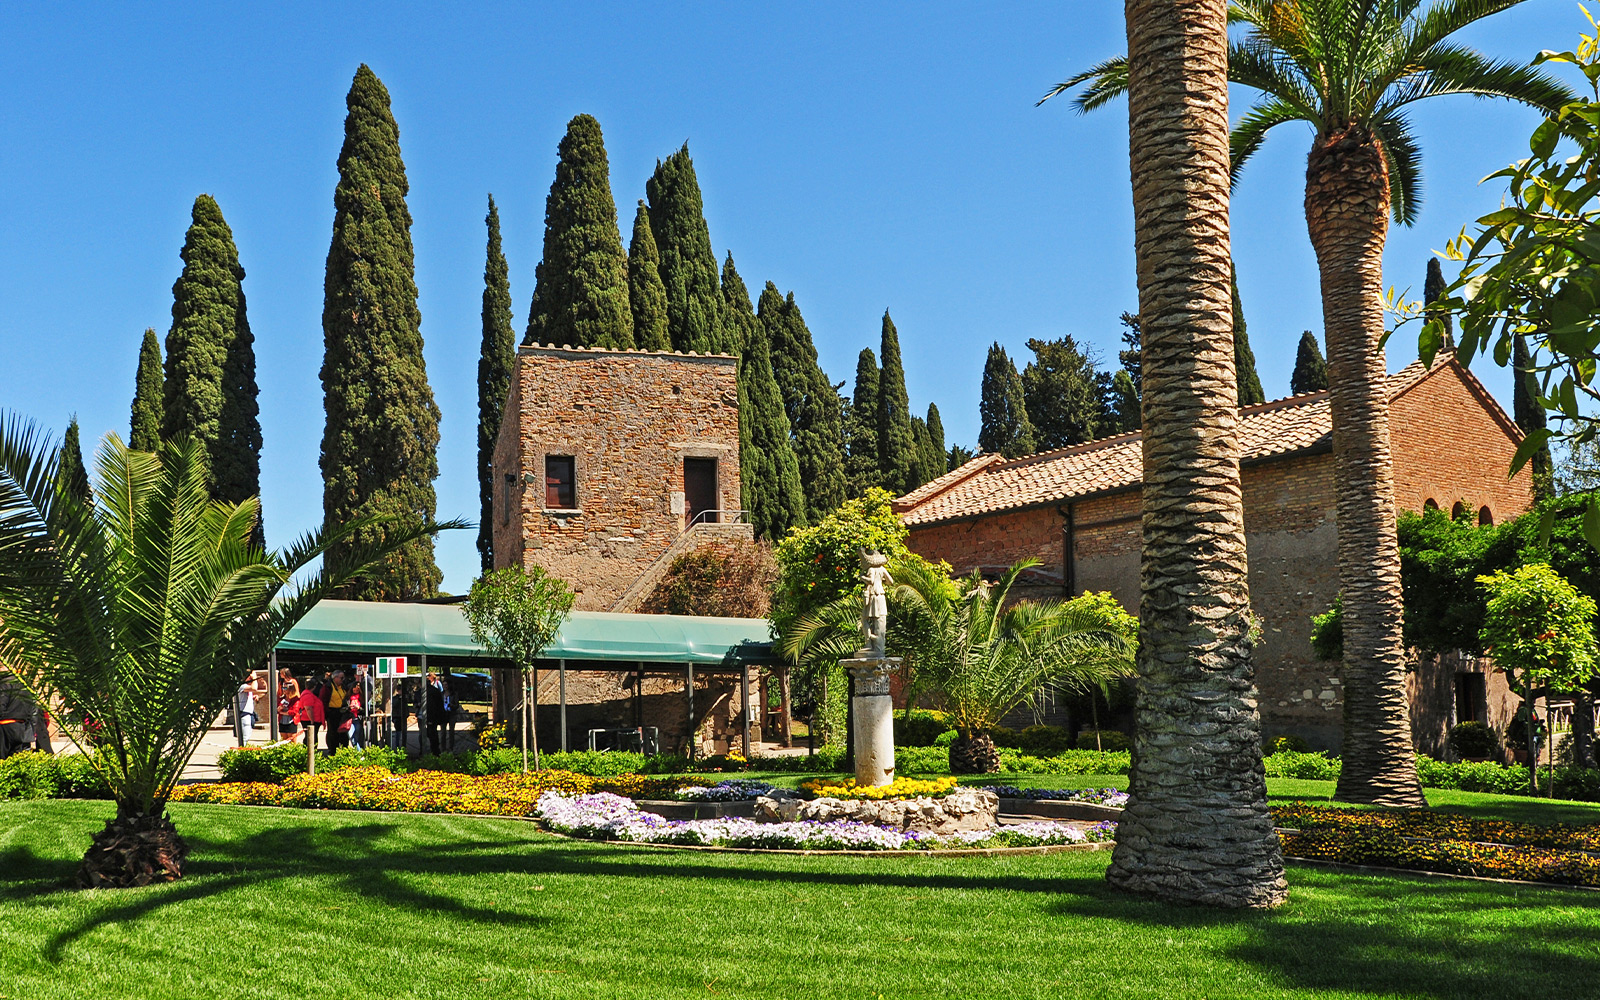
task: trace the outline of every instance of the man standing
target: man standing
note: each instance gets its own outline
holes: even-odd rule
[[[430,670],[426,675],[425,687],[426,709],[426,731],[431,753],[436,756],[440,753],[439,738],[439,729],[445,720],[448,709],[446,688],[436,672]]]

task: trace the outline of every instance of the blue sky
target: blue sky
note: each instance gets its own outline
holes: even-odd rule
[[[1136,309],[1124,104],[1079,117],[1063,102],[1032,106],[1049,85],[1124,48],[1120,3],[1065,4],[672,4],[464,5],[281,3],[249,10],[228,5],[6,5],[0,23],[0,405],[58,429],[76,412],[87,441],[127,429],[140,334],[151,325],[164,337],[190,204],[201,191],[217,197],[239,246],[258,357],[264,437],[262,489],[271,544],[320,524],[321,293],[346,92],[357,64],[368,62],[391,90],[408,172],[428,374],[442,413],[440,516],[476,516],[475,419],[486,192],[500,203],[518,331],[524,325],[557,143],[572,114],[593,113],[604,129],[624,235],[653,164],[687,140],[699,174],[714,248],[730,251],[754,292],[767,280],[795,293],[833,380],[852,378],[856,353],[878,343],[880,316],[889,308],[900,332],[913,408],[938,403],[951,444],[976,441],[978,383],[987,346],[997,339],[1024,362],[1027,338],[1070,334],[1112,356],[1121,312]],[[1285,394],[1301,330],[1322,331],[1316,272],[1301,210],[1308,129],[1283,127],[1254,159],[1234,195],[1233,242],[1252,345],[1269,398]],[[1504,103],[1452,97],[1416,107],[1415,125],[1424,153],[1424,206],[1417,226],[1390,233],[1385,283],[1419,292],[1428,255],[1500,198],[1481,177],[1523,155],[1536,115]],[[1570,48],[1586,23],[1572,0],[1532,0],[1463,34],[1462,40],[1498,57],[1530,59],[1540,48]],[[446,590],[464,592],[478,566],[470,531],[439,541]],[[1389,347],[1391,368],[1415,358],[1414,338],[1402,334]],[[1509,405],[1509,380],[1481,361],[1478,372]]]

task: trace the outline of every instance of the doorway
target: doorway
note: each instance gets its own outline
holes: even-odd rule
[[[717,495],[717,459],[684,458],[684,485],[687,523],[691,526],[697,523],[716,523],[719,519]]]

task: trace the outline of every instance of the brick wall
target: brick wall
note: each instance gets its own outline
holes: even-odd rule
[[[733,510],[741,507],[736,361],[730,356],[564,348],[520,347],[496,455],[496,565],[537,564],[568,582],[578,593],[578,610],[609,610],[632,583],[655,563],[686,528],[683,472],[685,458],[716,459],[718,507]],[[575,508],[547,509],[544,485],[545,458],[554,455],[575,458]],[[507,496],[506,471],[516,477]]]
[[[1397,507],[1418,512],[1429,498],[1448,513],[1458,501],[1475,514],[1486,506],[1494,524],[1526,512],[1532,505],[1531,470],[1525,466],[1514,480],[1506,476],[1520,437],[1505,417],[1477,380],[1452,359],[1391,403],[1390,420]]]

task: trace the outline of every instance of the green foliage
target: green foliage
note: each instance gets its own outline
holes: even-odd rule
[[[595,777],[612,777],[633,773],[645,773],[646,756],[639,753],[615,751],[572,751],[546,754],[544,760],[547,767]]]
[[[493,504],[496,485],[493,458],[514,367],[516,345],[513,331],[507,260],[502,251],[499,216],[494,200],[490,194],[486,219],[487,242],[482,303],[482,338],[478,368],[478,441],[477,464],[480,499],[480,517],[477,542],[481,568],[485,573],[494,567],[493,538]]]
[[[916,487],[918,457],[897,331],[887,310],[882,319],[880,354],[881,366],[878,386],[876,424],[878,461],[884,487],[896,495],[905,494]]]
[[[1256,367],[1255,358],[1248,341],[1246,322],[1238,289],[1236,270],[1230,277],[1231,284],[1234,348],[1237,384],[1237,402],[1241,407],[1265,402],[1265,395]]]
[[[573,606],[575,595],[564,581],[548,574],[538,564],[526,568],[514,565],[487,573],[475,580],[462,611],[473,638],[494,657],[510,661],[525,669],[532,666],[547,645],[554,639]]]
[[[1312,780],[1336,780],[1340,772],[1340,761],[1323,753],[1297,752],[1293,750],[1281,750],[1263,758],[1266,777]]]
[[[44,799],[56,797],[59,793],[57,780],[59,772],[53,755],[39,751],[25,750],[0,759],[0,801],[23,799]]]
[[[1142,424],[1141,402],[1138,387],[1129,371],[1122,369],[1113,374],[1104,395],[1104,409],[1112,425],[1106,430],[1123,433],[1139,430]]]
[[[1479,527],[1470,515],[1457,521],[1441,510],[1431,509],[1418,514],[1403,511],[1398,520],[1397,533],[1401,555],[1406,645],[1428,650],[1481,650],[1477,631],[1483,618],[1486,594],[1478,582],[1478,577],[1519,563],[1517,529],[1508,525]]]
[[[660,258],[659,273],[666,292],[669,335],[673,350],[724,353],[736,353],[740,347],[725,328],[722,313],[722,297],[718,288],[718,269],[703,212],[702,194],[686,144],[664,161],[659,161],[645,188],[649,202],[649,219]]]
[[[769,344],[754,314],[745,285],[737,273],[730,252],[725,264],[722,284],[728,321],[737,328],[742,349],[737,380],[740,427],[740,452],[742,503],[759,539],[775,541],[784,537],[791,529],[804,523],[804,490],[781,392],[773,370]]]
[[[643,613],[751,618],[765,618],[770,610],[772,591],[777,579],[777,567],[770,548],[766,543],[741,542],[707,544],[676,558],[656,586],[639,606]]]
[[[944,429],[939,411],[935,404],[930,403],[924,421],[927,429],[928,439],[925,445],[926,451],[924,459],[925,478],[924,482],[937,478],[948,471],[947,466]]]
[[[1298,753],[1305,753],[1310,751],[1309,744],[1303,738],[1293,735],[1281,735],[1272,739],[1267,746],[1265,752],[1267,756],[1286,751]]]
[[[558,147],[558,163],[546,204],[544,242],[525,342],[619,349],[632,348],[635,343],[629,295],[628,261],[621,242],[609,175],[609,163],[599,122],[588,114],[573,116]]]
[[[1040,450],[1056,449],[1093,440],[1102,434],[1102,409],[1094,359],[1068,334],[1056,340],[1029,339],[1026,344],[1036,357],[1026,365],[1020,376],[1028,419],[1035,432],[1035,443]]]
[[[776,554],[780,577],[773,598],[771,618],[775,635],[788,635],[794,623],[847,595],[859,595],[861,587],[859,557],[863,549],[881,551],[893,561],[912,555],[906,544],[909,531],[891,509],[892,496],[885,490],[873,487],[861,497],[846,501],[813,526],[793,531],[777,545]]]
[[[1329,389],[1327,365],[1316,337],[1310,330],[1304,330],[1298,345],[1295,365],[1291,377],[1290,392],[1296,395]]]
[[[1481,722],[1469,721],[1456,724],[1449,729],[1447,741],[1450,750],[1458,759],[1473,758],[1491,758],[1498,757],[1500,752],[1499,742],[1493,730]]]
[[[946,471],[952,471],[964,465],[975,457],[975,453],[970,449],[961,445],[952,445],[948,451],[946,463]]]
[[[936,710],[922,709],[896,711],[893,717],[894,741],[897,746],[918,747],[933,746],[942,734],[954,731],[950,723],[948,713]]]
[[[1512,360],[1511,364],[1513,381],[1513,419],[1526,438],[1535,436],[1544,438],[1538,448],[1531,454],[1530,464],[1533,492],[1536,499],[1548,499],[1552,494],[1552,457],[1547,437],[1543,433],[1548,427],[1545,409],[1536,402],[1538,384],[1525,336],[1515,336],[1513,340]]]
[[[1038,757],[1051,757],[1070,749],[1095,749],[1092,741],[1086,746],[1072,739],[1070,730],[1063,726],[1032,725],[1026,727],[1017,734],[1016,746],[1022,753]],[[1103,750],[1121,750],[1127,748],[1127,742],[1124,736],[1121,743],[1103,742]]]
[[[1130,742],[1126,734],[1117,730],[1083,730],[1077,735],[1076,748],[1086,750],[1125,751],[1130,748]]]
[[[1333,603],[1327,611],[1312,616],[1312,626],[1310,640],[1314,656],[1319,660],[1327,662],[1337,662],[1342,660],[1343,647],[1342,640],[1342,595],[1336,594]]]
[[[326,419],[320,457],[325,530],[358,521],[365,527],[334,542],[325,560],[340,573],[355,566],[357,549],[385,546],[396,526],[429,522],[435,516],[439,412],[427,379],[415,280],[407,179],[387,90],[367,66],[359,66],[347,98],[347,114],[335,188],[333,233],[326,265],[323,323],[325,353],[321,373]],[[408,600],[435,596],[443,575],[434,562],[432,537],[414,535],[408,544],[387,558],[379,571],[352,583],[340,596],[368,600]]]
[[[59,464],[58,481],[59,487],[80,504],[88,504],[92,499],[89,478],[82,454],[78,422],[75,416],[69,422],[59,454]]]
[[[805,523],[816,524],[846,500],[842,403],[837,391],[818,364],[816,348],[791,292],[785,299],[771,282],[767,282],[758,302],[758,317],[769,342],[774,375],[781,393],[790,429],[805,501]]]
[[[844,427],[847,447],[846,470],[848,494],[853,497],[862,495],[869,487],[885,486],[878,456],[879,439],[877,422],[880,373],[876,356],[870,348],[863,348],[858,357],[853,393]]]
[[[1022,381],[1013,363],[1002,346],[996,341],[989,350],[982,377],[980,393],[980,420],[979,447],[982,452],[1002,454],[1008,459],[1037,452],[1034,428],[1029,420]]]
[[[131,408],[131,432],[129,440],[130,448],[141,451],[154,451],[160,444],[164,399],[162,358],[160,341],[153,329],[147,328],[143,336],[136,375],[136,389]]]
[[[349,576],[393,549],[362,552],[342,572],[325,567],[300,587],[289,581],[339,537],[310,537],[283,553],[267,553],[250,543],[258,505],[252,499],[236,505],[209,499],[201,443],[189,438],[165,442],[157,454],[131,451],[112,435],[101,449],[94,505],[84,505],[54,487],[55,470],[33,429],[0,417],[0,601],[0,656],[36,704],[62,698],[68,716],[92,725],[99,752],[92,761],[126,815],[159,813],[189,758],[243,675],[260,665],[297,620]],[[435,527],[394,527],[392,548]],[[68,733],[81,748],[87,743],[83,733]]]
[[[1597,671],[1595,631],[1596,601],[1580,592],[1547,565],[1533,563],[1511,571],[1503,571],[1479,578],[1489,594],[1479,635],[1484,649],[1524,692],[1531,686],[1548,686],[1568,691],[1590,680]]]
[[[308,767],[308,749],[303,743],[283,742],[262,747],[252,746],[228,748],[220,754],[218,764],[223,782],[262,782],[280,784],[291,775],[305,773]]]
[[[318,762],[318,773],[354,767],[382,767],[393,773],[403,773],[410,770],[408,756],[403,750],[377,746],[370,746],[359,749],[347,746],[340,748],[324,760]],[[304,760],[303,746],[300,759]]]
[[[634,339],[637,349],[652,351],[670,351],[672,347],[668,325],[667,291],[661,277],[660,257],[645,203],[642,199],[638,201],[628,253],[629,299],[633,319]]]
[[[1443,276],[1441,265],[1438,256],[1430,256],[1426,268],[1423,303],[1426,308],[1432,306],[1446,295],[1447,284]],[[1442,324],[1445,343],[1452,346],[1454,341],[1453,319],[1448,311],[1436,307],[1425,311],[1430,320],[1435,319]]]

